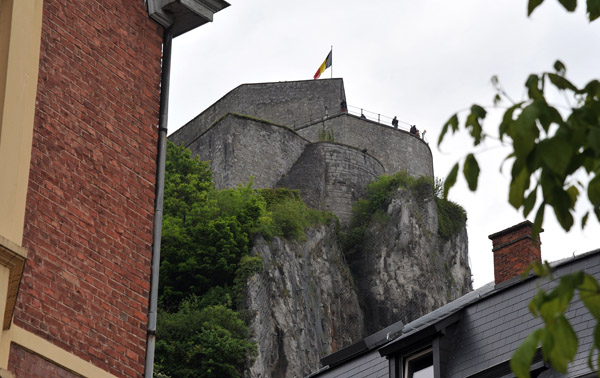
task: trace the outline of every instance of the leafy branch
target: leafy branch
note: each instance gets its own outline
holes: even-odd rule
[[[555,72],[545,72],[539,75],[531,74],[525,84],[528,94],[528,99],[513,105],[505,111],[499,127],[500,141],[508,139],[514,149],[505,159],[512,160],[511,179],[508,202],[517,210],[522,209],[525,218],[537,207],[534,225],[538,228],[542,226],[546,206],[551,207],[562,227],[568,231],[574,223],[573,215],[575,204],[581,193],[586,192],[596,218],[600,220],[600,82],[593,80],[579,89],[565,77],[566,67],[558,60],[554,65]],[[473,145],[478,146],[486,137],[482,125],[487,113],[483,107],[474,104],[463,125],[473,139]],[[550,104],[545,97],[548,85],[577,98],[577,106],[570,109],[570,113],[565,119],[556,107]],[[462,171],[470,190],[476,191],[480,170],[475,154],[469,153],[464,160]],[[455,133],[461,129],[458,115],[454,114],[444,125],[437,144],[442,143],[448,131]],[[456,162],[445,181],[444,196],[456,182],[460,164]],[[590,210],[581,218],[582,228],[587,223]],[[582,169],[587,173],[587,180],[581,173]],[[498,93],[503,96],[503,90]]]
[[[516,376],[520,378],[530,377],[530,366],[538,347],[541,346],[542,353],[544,360],[550,362],[554,370],[560,373],[566,373],[569,362],[573,361],[578,349],[578,337],[564,314],[569,306],[577,289],[580,298],[590,313],[596,320],[592,345],[588,357],[588,365],[591,370],[596,370],[600,365],[600,355],[596,354],[596,365],[593,360],[595,350],[600,350],[600,329],[598,323],[600,319],[600,286],[594,277],[582,271],[562,276],[559,283],[550,293],[540,289],[537,294],[530,302],[529,309],[534,317],[541,317],[544,322],[545,326],[536,330],[527,337],[515,352],[511,360],[511,367]],[[546,261],[544,264],[534,263],[532,268],[538,277],[552,279],[552,273],[549,265]]]
[[[531,75],[526,79],[527,99],[521,102],[514,102],[500,85],[496,77],[491,79],[496,91],[495,104],[505,98],[513,104],[505,111],[498,128],[500,141],[509,140],[512,150],[505,160],[512,161],[511,177],[508,202],[526,217],[535,210],[534,230],[540,230],[543,223],[546,206],[550,207],[564,230],[569,231],[573,224],[575,203],[584,192],[592,207],[581,219],[581,228],[585,227],[591,211],[600,222],[600,82],[594,79],[579,88],[566,78],[566,66],[558,60],[554,65],[554,71]],[[580,299],[596,321],[592,345],[589,352],[588,365],[593,370],[600,368],[600,357],[597,352],[594,366],[594,353],[600,350],[600,286],[594,276],[581,271],[563,276],[551,292],[540,289],[529,305],[530,312],[544,321],[544,327],[536,330],[526,338],[511,358],[511,367],[518,378],[530,377],[530,366],[539,345],[545,360],[550,362],[553,368],[560,373],[566,373],[570,362],[574,360],[578,347],[578,339],[565,314],[577,290]],[[463,126],[459,123],[458,115],[454,114],[444,125],[438,141],[440,146],[449,130],[455,134],[463,127],[473,139],[473,146],[478,146],[486,137],[482,125],[487,113],[483,107],[473,104]],[[477,189],[480,167],[474,154],[469,153],[462,164],[462,171],[471,192]],[[568,106],[563,115],[558,108],[547,101],[546,94],[548,87],[558,90],[566,97]],[[600,0],[586,0],[587,14],[590,22],[600,17]],[[444,196],[455,185],[460,167],[460,162],[456,162],[445,181]],[[551,277],[551,269],[547,263],[543,265],[538,263],[533,266],[534,272],[541,277]],[[568,12],[574,11],[578,0],[557,0]],[[528,0],[529,16],[544,0]],[[575,99],[575,106],[570,105],[568,98]]]

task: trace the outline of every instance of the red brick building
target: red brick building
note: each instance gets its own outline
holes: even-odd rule
[[[4,320],[0,343],[0,377],[142,377],[145,371],[149,322],[149,301],[151,288],[157,163],[160,147],[158,140],[166,125],[159,126],[163,40],[165,53],[170,50],[170,38],[211,20],[213,13],[228,5],[224,1],[176,0],[88,0],[70,1],[48,0],[0,0],[0,312]]]

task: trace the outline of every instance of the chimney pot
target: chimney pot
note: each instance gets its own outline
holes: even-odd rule
[[[533,224],[529,221],[525,221],[511,227],[488,236],[492,243],[492,251],[494,255],[494,267],[495,285],[518,276],[523,273],[532,262],[541,262],[541,243],[539,235],[543,230],[542,228],[536,238],[533,237]]]

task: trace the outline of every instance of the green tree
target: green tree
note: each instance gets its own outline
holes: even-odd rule
[[[256,348],[248,339],[247,327],[237,307],[243,298],[245,285],[249,277],[262,270],[262,259],[249,255],[254,235],[260,234],[268,238],[280,236],[301,241],[307,227],[332,220],[332,215],[307,208],[297,192],[284,189],[266,189],[257,191],[252,188],[252,183],[233,189],[215,190],[208,164],[192,156],[188,149],[168,143],[167,156],[159,290],[159,317],[157,327],[156,376],[173,378],[202,377],[236,378],[240,376],[247,361],[253,357]]]
[[[189,150],[170,143],[168,147],[165,183],[165,208],[163,220],[159,301],[163,308],[174,311],[186,297],[193,294],[200,297],[213,287],[232,285],[240,259],[250,251],[250,237],[266,213],[266,204],[262,196],[251,188],[251,182],[248,186],[235,189],[218,190],[214,189],[208,164],[192,157]]]
[[[177,312],[171,313],[163,311],[159,312],[156,349],[157,361],[157,370],[173,378],[221,378],[225,377],[236,378],[240,377],[248,355],[253,355],[256,350],[255,345],[248,341],[247,327],[236,312],[224,305],[216,305],[204,307],[198,298],[194,297],[184,301]]]
[[[514,104],[506,110],[498,129],[500,140],[508,140],[512,149],[506,160],[512,161],[511,177],[508,202],[527,217],[535,208],[535,229],[539,231],[543,223],[546,208],[550,207],[564,230],[570,230],[574,222],[574,206],[581,193],[585,193],[592,207],[580,220],[584,228],[591,212],[600,222],[600,82],[594,79],[579,89],[566,78],[566,67],[558,60],[554,65],[554,71],[530,75],[525,82],[528,99]],[[595,370],[600,364],[600,359],[595,364],[592,358],[596,350],[600,349],[600,287],[594,277],[583,272],[577,272],[562,277],[558,285],[550,292],[540,290],[530,303],[532,315],[543,318],[544,327],[533,332],[515,353],[511,361],[513,372],[519,377],[529,377],[529,368],[537,347],[541,345],[544,359],[551,362],[554,369],[563,373],[567,371],[568,364],[576,355],[578,343],[577,337],[564,314],[576,292],[597,322],[589,360],[590,369]],[[437,144],[441,144],[448,131],[457,132],[463,127],[472,138],[474,146],[478,146],[487,136],[482,126],[487,113],[483,107],[473,104],[462,126],[457,114],[453,115],[443,127]],[[558,109],[547,101],[546,92],[547,87],[553,87],[576,100],[576,105],[570,108],[564,116]],[[462,171],[470,190],[475,191],[477,187],[480,167],[473,153],[466,155],[462,163]],[[587,12],[590,22],[600,17],[600,0],[586,0]],[[445,181],[444,197],[456,182],[460,167],[459,162],[454,165]],[[549,265],[535,264],[533,269],[541,277],[552,277]],[[558,0],[568,12],[574,11],[578,0]],[[492,78],[497,90],[495,101],[508,97],[499,84],[497,78]],[[528,0],[529,16],[544,0]]]

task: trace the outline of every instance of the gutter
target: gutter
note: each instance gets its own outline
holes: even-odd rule
[[[160,106],[157,151],[157,164],[155,198],[155,206],[153,226],[153,240],[151,274],[150,301],[148,315],[147,340],[145,371],[145,378],[152,378],[156,337],[157,312],[158,294],[158,283],[160,262],[161,240],[163,207],[165,172],[167,137],[168,107],[170,80],[171,60],[171,53],[173,33],[171,27],[164,29],[163,40],[163,47],[161,83]]]

